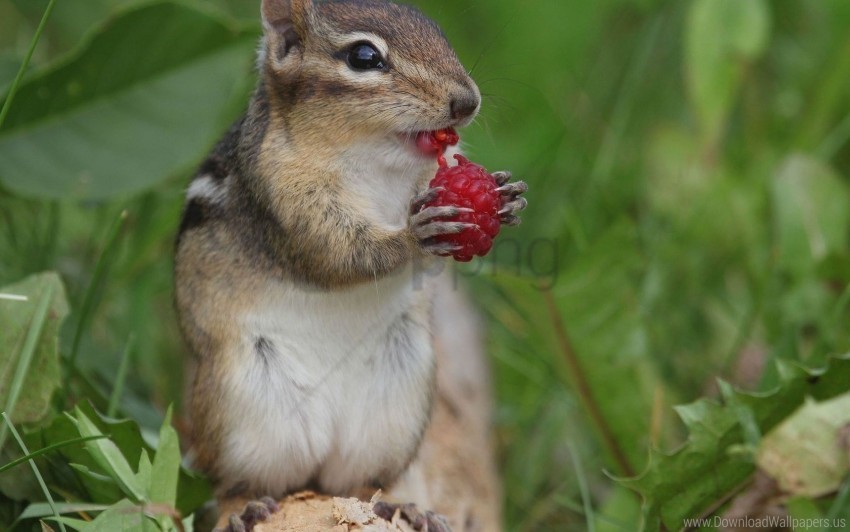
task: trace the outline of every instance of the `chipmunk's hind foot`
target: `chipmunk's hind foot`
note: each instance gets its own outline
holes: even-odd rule
[[[280,510],[276,501],[270,497],[262,497],[261,499],[248,502],[240,515],[234,514],[229,515],[227,527],[219,528],[213,532],[251,532],[257,524],[266,520],[274,513]]]
[[[373,508],[373,513],[387,521],[392,521],[398,514],[398,518],[407,522],[415,531],[428,532],[452,532],[445,517],[429,510],[423,513],[414,503],[396,504],[381,501],[376,503]]]

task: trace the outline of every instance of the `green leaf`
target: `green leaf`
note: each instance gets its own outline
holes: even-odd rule
[[[98,512],[109,508],[109,505],[85,503],[61,503],[55,503],[56,510],[61,514],[66,514],[82,512]],[[48,503],[32,503],[21,514],[18,518],[19,520],[44,517],[53,515],[53,511]]]
[[[87,442],[86,447],[100,467],[105,471],[108,476],[118,483],[124,493],[135,501],[140,502],[145,501],[145,491],[139,484],[137,479],[127,460],[117,445],[113,441],[101,439]],[[102,434],[97,426],[78,408],[75,412],[81,436],[93,436]]]
[[[154,455],[154,450],[143,438],[139,426],[135,421],[111,419],[99,413],[87,402],[82,402],[77,406],[96,426],[101,433],[108,434],[110,439],[120,450],[129,463],[141,463],[143,451],[150,456]],[[212,491],[208,481],[181,466],[179,472],[178,491],[176,508],[183,515],[189,515],[212,497]],[[47,445],[78,436],[78,430],[71,419],[61,415],[48,427],[41,431],[42,440],[39,445]],[[81,481],[89,493],[91,502],[110,503],[121,498],[121,492],[112,482],[106,483],[83,475],[79,475]],[[99,465],[88,451],[78,446],[70,446],[59,450],[67,461],[84,465],[92,470],[101,471]],[[149,485],[138,482],[144,489]]]
[[[850,188],[827,166],[817,160],[802,154],[796,154],[788,157],[781,165],[773,182],[772,197],[778,248],[778,263],[787,271],[797,274],[811,273],[819,263],[825,261],[832,255],[839,255],[847,252],[850,241]]]
[[[180,469],[181,457],[177,432],[170,424],[172,415],[170,406],[161,428],[159,442],[151,473],[150,484],[151,502],[175,506],[177,493],[178,477]]]
[[[47,520],[58,522],[69,526],[79,531],[87,531],[91,530],[91,522],[80,519],[71,518],[67,517],[61,517],[57,518],[47,518]]]
[[[671,454],[653,450],[646,470],[639,476],[627,479],[619,479],[620,483],[638,492],[643,497],[645,525],[648,530],[659,530],[663,524],[669,529],[681,529],[683,519],[697,517],[726,496],[747,479],[755,469],[753,462],[731,451],[746,440],[739,414],[741,408],[747,408],[761,433],[766,433],[796,410],[809,397],[824,400],[847,391],[850,380],[850,355],[832,358],[830,367],[817,370],[809,370],[778,361],[781,384],[772,392],[756,394],[728,390],[734,397],[725,398],[724,405],[705,399],[675,409],[689,430],[688,440],[681,448]]]
[[[74,463],[70,463],[69,466],[84,476],[99,483],[107,484],[111,486],[118,486],[116,482],[110,477],[93,471],[86,466]]]
[[[51,396],[61,383],[57,340],[60,327],[68,312],[68,306],[62,282],[57,274],[51,272],[31,276],[20,282],[0,288],[0,293],[25,297],[25,301],[0,297],[0,394],[0,408],[6,409],[14,423],[30,423],[40,421],[48,414]],[[30,355],[27,369],[20,366],[26,354]],[[28,346],[28,334],[32,340]],[[25,354],[25,348],[32,350]],[[39,312],[40,304],[43,312]]]
[[[685,62],[689,93],[692,103],[695,108],[704,133],[709,142],[714,142],[720,133],[733,103],[734,98],[742,79],[742,63],[755,59],[763,53],[769,38],[769,6],[764,0],[695,0],[691,5],[685,30],[686,42]]]
[[[110,506],[102,512],[92,521],[85,521],[65,517],[49,519],[55,521],[60,521],[79,530],[89,532],[108,532],[142,530],[142,521],[147,519],[144,515],[141,508],[128,500],[124,499]],[[156,529],[152,524],[151,529]]]
[[[0,474],[6,471],[24,463],[29,460],[69,445],[79,444],[94,439],[104,438],[106,436],[95,436],[88,438],[76,438],[63,442],[57,443],[41,449],[39,449],[19,458],[6,463],[2,466],[0,466]]]
[[[136,476],[139,484],[145,489],[149,499],[152,493],[150,488],[151,484],[152,469],[152,465],[147,451],[143,449],[139,460],[139,464]]]
[[[142,521],[147,519],[144,515],[142,508],[125,499],[116,503],[106,510],[102,512],[91,522],[91,526],[86,529],[94,532],[108,532],[138,530],[143,530]]]
[[[850,424],[850,394],[845,394],[834,399],[819,403],[809,400],[794,414],[777,427],[762,440],[757,457],[758,466],[776,480],[783,493],[815,498],[837,491],[850,471],[848,451],[840,444],[839,429]]]
[[[14,191],[26,195],[49,198],[106,198],[140,191],[196,163],[244,103],[251,78],[250,69],[255,32],[232,26],[220,18],[177,3],[159,3],[132,10],[111,20],[82,45],[75,53],[22,85],[5,123],[0,130],[0,181]]]

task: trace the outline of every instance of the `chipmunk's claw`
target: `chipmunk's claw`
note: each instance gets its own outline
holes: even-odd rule
[[[499,186],[496,190],[501,195],[502,207],[498,212],[500,220],[503,225],[513,226],[521,224],[521,220],[518,213],[527,207],[527,200],[520,196],[528,191],[528,185],[523,181],[509,182],[512,176],[510,172],[506,171],[499,171],[492,174]]]
[[[414,226],[422,226],[435,219],[441,217],[451,218],[461,213],[470,213],[475,211],[470,208],[451,206],[433,206],[431,207],[426,207],[419,212],[411,216],[411,224]]]
[[[510,201],[504,203],[502,207],[498,212],[499,216],[508,215],[512,215],[526,208],[527,204],[527,200],[521,197],[514,200]]]
[[[453,252],[461,250],[463,246],[446,242],[437,242],[432,238],[428,238],[420,242],[422,250],[427,253],[440,256],[450,256]]]
[[[411,528],[416,531],[429,532],[452,532],[445,517],[431,511],[421,512],[416,505],[411,503],[403,504],[394,504],[381,501],[376,503],[373,508],[373,512],[381,518],[387,521],[392,521],[396,516],[410,524]]]
[[[433,187],[414,197],[410,204],[410,214],[413,215],[419,213],[423,206],[437,198],[439,192],[443,191],[444,187]]]
[[[498,171],[491,174],[499,185],[503,185],[509,181],[512,176],[511,172],[507,171]]]
[[[528,189],[528,185],[523,181],[519,181],[511,183],[506,183],[495,190],[504,197],[513,198],[521,194],[526,192]]]
[[[520,217],[512,214],[505,214],[500,216],[500,220],[503,225],[511,226],[515,226],[519,225],[522,221]]]
[[[413,226],[413,235],[421,242],[432,237],[440,235],[448,235],[460,233],[466,229],[477,227],[475,224],[462,222],[449,222],[431,221],[424,224]]]
[[[280,510],[276,501],[270,497],[264,497],[256,501],[251,501],[247,503],[241,515],[231,514],[228,519],[228,526],[222,529],[217,529],[213,532],[251,532],[257,524],[266,520],[274,513]]]

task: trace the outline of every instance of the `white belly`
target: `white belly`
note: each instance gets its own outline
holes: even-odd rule
[[[430,302],[425,300],[428,291],[416,287],[407,272],[340,293],[309,292],[289,284],[276,283],[259,291],[254,312],[241,318],[242,339],[235,357],[245,361],[229,377],[225,393],[236,408],[230,409],[229,430],[223,449],[229,471],[223,472],[227,478],[242,478],[253,488],[276,496],[316,481],[323,490],[338,494],[398,473],[413,455],[429,415],[434,366],[429,327]]]

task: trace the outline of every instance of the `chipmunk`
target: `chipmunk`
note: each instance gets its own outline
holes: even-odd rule
[[[437,25],[416,9],[379,0],[261,0],[263,37],[258,56],[259,81],[247,110],[218,143],[189,186],[177,243],[175,267],[176,301],[182,330],[197,363],[191,396],[191,420],[197,464],[218,482],[220,494],[246,493],[276,497],[307,487],[331,494],[344,494],[365,486],[388,486],[402,473],[416,453],[429,419],[435,378],[429,285],[412,282],[412,271],[448,249],[433,237],[463,231],[467,224],[439,220],[458,214],[457,207],[423,207],[435,194],[426,186],[438,167],[433,156],[419,152],[414,138],[421,132],[468,125],[479,111],[481,94]],[[497,174],[504,200],[503,223],[518,224],[525,186],[505,172]]]

